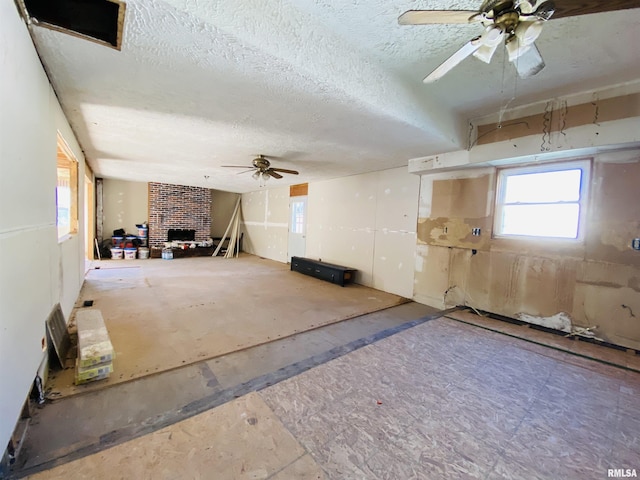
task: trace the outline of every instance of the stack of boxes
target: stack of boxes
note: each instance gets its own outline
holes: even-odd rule
[[[76,364],[75,384],[81,384],[107,378],[113,372],[113,360],[116,356],[100,311],[96,309],[83,309],[76,312],[76,321],[78,340],[78,353]]]

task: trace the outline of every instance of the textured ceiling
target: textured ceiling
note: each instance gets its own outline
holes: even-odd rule
[[[469,39],[478,34],[481,27],[472,25],[398,26],[397,16],[410,8],[476,9],[480,1],[442,1],[418,2],[394,0],[259,0],[211,1],[181,0],[128,0],[123,45],[120,52],[78,38],[42,28],[32,26],[35,42],[65,111],[97,176],[202,186],[241,193],[259,188],[250,174],[220,167],[227,164],[248,164],[256,154],[273,155],[272,166],[299,170],[302,174],[268,182],[268,186],[320,180],[406,165],[410,158],[465,148],[467,119],[496,111],[513,96],[512,106],[640,79],[640,9],[548,21],[537,43],[548,67],[529,80],[516,80],[511,64],[504,65],[501,51],[489,66],[471,57],[434,85],[422,85],[422,78]]]

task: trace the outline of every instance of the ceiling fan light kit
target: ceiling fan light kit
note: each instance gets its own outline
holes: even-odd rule
[[[490,63],[492,57],[501,41],[504,39],[504,30],[502,27],[495,25],[486,27],[485,31],[481,37],[481,46],[472,54],[477,58],[486,63]]]
[[[253,159],[251,166],[237,165],[222,165],[226,168],[242,168],[246,170],[238,173],[242,174],[253,171],[252,178],[259,181],[262,187],[271,176],[276,179],[280,179],[284,177],[279,173],[298,175],[300,173],[294,170],[271,167],[270,161],[263,155],[260,155]]]
[[[398,17],[399,25],[459,24],[472,23],[481,23],[486,30],[479,36],[473,38],[423,79],[425,83],[431,83],[441,78],[466,58],[472,55],[486,63],[490,63],[499,43],[504,42],[509,61],[513,63],[519,76],[523,78],[527,78],[538,73],[544,68],[545,64],[535,42],[539,37],[545,22],[553,18],[559,18],[635,8],[640,7],[639,0],[620,0],[604,2],[577,0],[557,0],[558,4],[551,0],[484,0],[478,11],[454,10],[409,10]]]

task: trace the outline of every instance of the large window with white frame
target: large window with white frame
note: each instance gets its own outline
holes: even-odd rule
[[[580,160],[568,162],[511,168],[499,169],[494,230],[494,236],[548,238],[581,240],[584,235],[584,225],[591,160]]]

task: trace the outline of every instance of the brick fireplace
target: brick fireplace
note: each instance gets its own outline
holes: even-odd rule
[[[184,229],[195,230],[195,241],[202,241],[208,239],[211,235],[211,191],[205,188],[156,183],[149,183],[149,246],[162,246],[167,240],[169,229]]]

